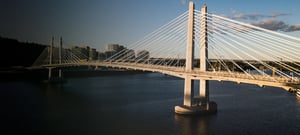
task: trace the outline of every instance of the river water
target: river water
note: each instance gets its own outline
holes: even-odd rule
[[[132,135],[192,135],[201,134],[222,135],[231,134],[254,135],[258,134],[269,135],[281,135],[285,134],[294,135],[300,135],[300,99],[293,94],[289,93],[282,89],[270,87],[261,88],[255,85],[241,84],[226,82],[210,81],[210,99],[218,103],[218,114],[207,116],[188,116],[176,115],[174,112],[174,106],[183,104],[183,80],[156,73],[146,73],[142,74],[102,75],[95,77],[80,77],[66,78],[67,82],[62,84],[52,84],[42,83],[38,81],[21,80],[15,81],[4,81],[0,82],[1,127],[0,134],[13,134],[17,133],[28,134],[53,135],[109,135],[113,134]]]

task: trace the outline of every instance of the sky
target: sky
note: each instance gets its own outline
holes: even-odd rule
[[[24,42],[32,42],[44,44],[49,44],[52,36],[54,36],[57,43],[60,36],[62,36],[65,44],[81,46],[87,45],[98,50],[103,49],[106,44],[114,43],[124,45],[133,43],[149,33],[150,33],[164,24],[188,10],[188,0],[0,0],[0,36],[17,39]],[[277,31],[300,38],[300,0],[194,0],[197,9],[200,9],[203,4],[207,4],[209,13],[220,15],[240,21],[250,23],[262,27]]]

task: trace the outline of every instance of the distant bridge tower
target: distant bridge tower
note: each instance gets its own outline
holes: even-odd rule
[[[58,54],[59,52],[59,58],[58,56],[59,60],[59,64],[62,64],[62,46],[63,42],[62,44],[63,40],[62,42],[62,37],[60,37],[59,51]],[[58,75],[60,79],[62,76],[62,72],[60,67],[59,69],[59,72]]]
[[[49,50],[48,54],[49,60],[49,66],[47,67],[48,69],[48,79],[49,81],[52,80],[52,69],[56,68],[51,65],[54,64],[54,60],[53,62],[54,57],[53,53],[55,48],[54,47],[54,37],[52,37],[50,47],[48,48]],[[62,64],[62,48],[63,50],[62,45],[62,37],[60,37],[60,42],[58,50],[58,64]],[[61,78],[62,76],[62,72],[60,67],[58,70],[58,77]]]
[[[190,1],[189,4],[189,10],[188,29],[187,38],[186,67],[185,72],[187,72],[184,83],[184,102],[182,106],[175,106],[175,112],[179,114],[198,114],[215,113],[217,110],[217,104],[214,102],[210,102],[209,99],[209,95],[208,80],[201,79],[200,82],[199,93],[199,97],[197,98],[194,97],[194,83],[193,76],[189,75],[194,69],[194,40],[195,37],[194,32],[195,23],[194,10],[194,2]],[[200,71],[205,72],[207,71],[207,63],[206,61],[208,56],[207,49],[208,44],[207,39],[207,7],[205,4],[202,8],[201,13],[200,28],[201,26],[200,53]]]
[[[52,37],[51,42],[49,49],[48,56],[49,54],[49,65],[52,65],[53,63],[53,53],[54,41],[54,37]],[[50,66],[49,68],[48,66],[48,79],[49,81],[52,77],[52,68],[54,68]]]

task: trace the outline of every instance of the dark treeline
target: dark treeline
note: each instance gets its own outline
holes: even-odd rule
[[[15,39],[5,38],[0,36],[0,43],[1,47],[0,52],[0,62],[1,60],[0,70],[7,70],[18,67],[27,67],[31,66],[45,48],[47,46],[35,43],[29,43],[19,42],[19,41]]]

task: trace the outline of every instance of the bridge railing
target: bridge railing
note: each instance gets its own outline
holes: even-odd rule
[[[300,79],[297,77],[292,77],[274,76],[274,77],[269,75],[251,74],[247,74],[239,72],[224,72],[220,71],[210,72],[206,72],[194,71],[193,73],[199,74],[203,74],[208,76],[223,77],[241,79],[253,80],[266,81],[270,82],[287,83],[300,84]]]
[[[194,74],[196,74],[204,76],[211,76],[215,77],[232,78],[240,79],[255,80],[271,82],[286,83],[300,84],[300,79],[297,77],[291,77],[275,76],[271,76],[266,74],[262,75],[258,74],[254,74],[238,72],[233,72],[217,71],[209,72],[211,71],[203,72],[199,71],[199,69],[195,69],[191,72],[189,73]],[[170,71],[180,73],[188,73],[190,72],[186,72],[184,67],[168,66],[159,65],[155,65],[139,63],[127,63],[109,62],[105,62],[106,66],[107,65],[113,66],[111,65],[122,67],[126,67],[134,69],[142,69],[150,71],[155,71],[159,70],[164,71]]]

